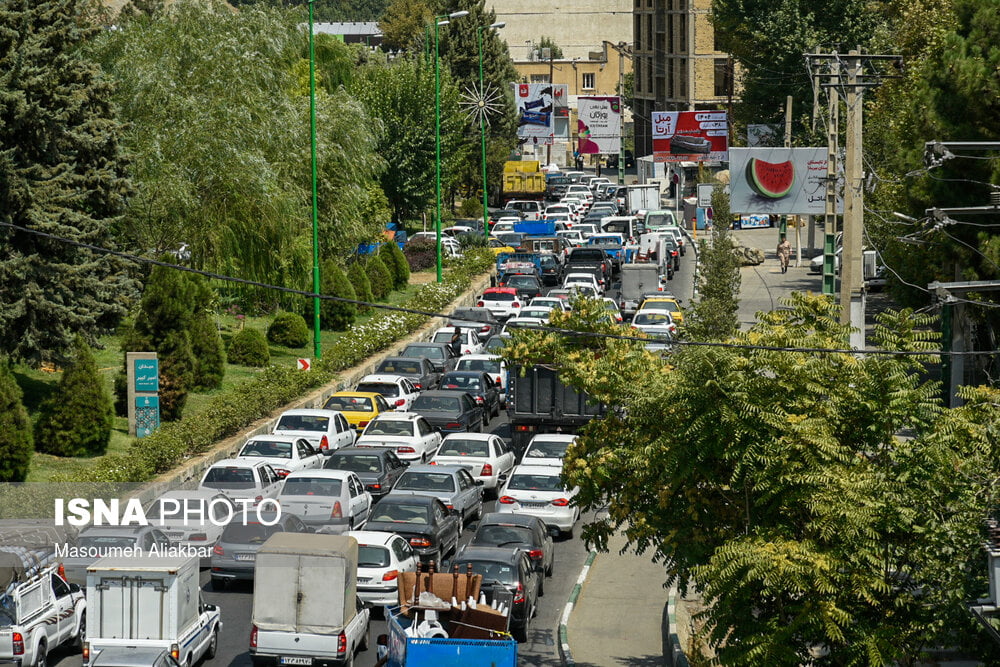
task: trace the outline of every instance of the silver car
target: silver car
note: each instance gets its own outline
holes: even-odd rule
[[[409,495],[416,495],[434,497],[438,499],[450,510],[455,510],[458,514],[460,522],[460,531],[468,521],[481,518],[483,510],[483,481],[474,479],[467,468],[462,466],[425,464],[427,465],[411,465],[400,477],[389,496],[394,497]]]

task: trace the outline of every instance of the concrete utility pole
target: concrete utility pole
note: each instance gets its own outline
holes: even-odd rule
[[[789,149],[793,146],[791,137],[792,127],[792,118],[793,96],[787,96],[785,110],[785,135],[784,146]],[[801,266],[802,253],[801,252],[801,240],[798,215],[795,215],[793,223],[795,227],[796,247],[796,260],[795,267]],[[787,235],[787,224],[784,231]]]
[[[834,88],[829,88],[828,92],[829,102],[827,170],[826,195],[824,218],[824,252],[822,294],[833,295],[836,291],[836,278],[835,261],[838,215],[837,207],[838,199],[838,173],[837,164],[839,152],[839,99]],[[831,72],[830,81],[833,86],[839,85],[839,62],[834,61],[830,63]]]
[[[543,55],[548,51],[549,61],[549,82],[551,91],[552,107],[550,114],[550,123],[554,134],[547,140],[546,149],[546,165],[551,164],[552,146],[554,142],[555,106],[555,86],[553,78],[554,74],[554,48],[542,48]]]

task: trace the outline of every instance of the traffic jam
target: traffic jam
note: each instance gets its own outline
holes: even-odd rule
[[[562,385],[553,368],[509,369],[497,354],[517,327],[546,327],[553,311],[569,311],[580,297],[604,301],[608,321],[621,325],[623,334],[645,332],[650,350],[668,351],[683,325],[682,301],[670,290],[692,243],[671,211],[659,210],[659,198],[578,171],[552,174],[544,198],[512,201],[488,221],[498,269],[494,283],[471,306],[454,309],[446,325],[381,361],[351,389],[330,394],[320,408],[286,410],[275,419],[269,433],[249,436],[232,457],[208,465],[186,488],[170,489],[145,506],[61,507],[65,525],[0,525],[0,663],[98,667],[226,665],[421,665],[465,649],[466,664],[551,664],[559,613],[587,554],[578,529],[586,519],[561,477],[563,458],[579,429],[605,409]],[[476,658],[485,639],[494,653]]]

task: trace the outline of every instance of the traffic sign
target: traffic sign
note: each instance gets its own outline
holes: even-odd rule
[[[297,361],[297,366],[298,370],[302,370],[307,371],[311,369],[311,360],[306,358],[298,358]]]

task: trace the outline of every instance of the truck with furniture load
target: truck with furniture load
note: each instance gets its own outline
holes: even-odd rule
[[[516,160],[505,162],[502,183],[502,194],[504,203],[514,200],[530,200],[543,201],[546,193],[546,180],[545,173],[541,171],[539,161],[530,161]]]
[[[418,624],[398,611],[386,607],[386,618],[389,634],[378,638],[388,656],[387,667],[517,667],[517,642],[507,636],[499,635],[494,639],[470,638],[455,638],[443,636],[439,623],[429,631],[429,637],[415,637],[415,628]]]
[[[585,394],[562,382],[557,367],[545,365],[535,365],[527,368],[519,366],[509,368],[507,410],[511,425],[513,447],[520,461],[529,440],[538,433],[574,433],[594,418],[603,416],[607,410],[603,404],[596,403]]]

